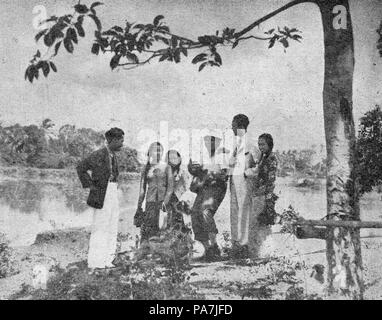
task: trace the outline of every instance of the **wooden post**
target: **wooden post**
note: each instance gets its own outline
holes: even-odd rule
[[[293,224],[298,225],[314,226],[331,227],[339,227],[356,229],[359,228],[382,228],[382,222],[378,221],[355,221],[335,220],[300,220],[296,222]]]

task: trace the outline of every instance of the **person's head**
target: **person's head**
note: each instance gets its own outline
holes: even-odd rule
[[[167,161],[170,166],[175,167],[180,166],[182,161],[182,159],[180,153],[176,150],[175,150],[172,149],[167,152]]]
[[[149,147],[148,152],[147,154],[149,163],[154,164],[159,163],[163,156],[163,149],[164,151],[162,144],[158,142],[153,142]]]
[[[266,133],[262,134],[261,134],[258,139],[258,144],[260,151],[264,154],[269,154],[273,149],[273,138],[270,134]]]
[[[209,153],[210,157],[213,157],[220,144],[221,140],[219,137],[213,136],[205,136],[204,138],[204,142],[207,149]]]
[[[249,120],[247,116],[243,114],[239,114],[235,116],[234,117],[232,121],[232,129],[234,133],[235,136],[242,136],[247,132],[247,128],[249,124]]]
[[[105,134],[105,136],[109,149],[114,152],[117,151],[121,151],[119,150],[123,147],[124,139],[124,131],[119,128],[115,127],[108,130]]]
[[[176,150],[175,150],[172,149],[167,152],[166,162],[167,160],[168,165],[170,165],[173,170],[173,172],[179,172],[180,167],[182,162],[182,159],[180,153]]]

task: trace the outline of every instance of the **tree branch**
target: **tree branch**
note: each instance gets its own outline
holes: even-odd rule
[[[235,38],[239,38],[243,35],[250,31],[254,28],[259,25],[263,22],[284,11],[288,9],[293,6],[303,3],[308,2],[314,2],[314,0],[294,0],[280,8],[276,10],[257,20],[242,30],[234,34]]]
[[[249,36],[247,37],[242,37],[237,39],[237,41],[245,40],[253,38],[253,39],[260,40],[269,40],[273,38],[271,37],[265,37],[267,38],[255,36]]]

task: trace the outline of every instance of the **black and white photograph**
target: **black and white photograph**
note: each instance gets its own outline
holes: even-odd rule
[[[271,300],[382,300],[382,0],[370,0],[0,0],[0,300],[150,300],[141,313],[149,318],[155,315],[178,317],[227,316],[239,312],[228,301]],[[193,306],[164,307],[163,301],[194,300]]]

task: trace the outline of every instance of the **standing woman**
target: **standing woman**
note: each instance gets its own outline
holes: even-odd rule
[[[261,134],[258,139],[258,146],[261,153],[260,162],[258,168],[258,176],[255,184],[253,200],[253,209],[254,211],[250,221],[249,240],[249,252],[251,258],[258,258],[260,247],[265,239],[270,233],[270,226],[261,222],[258,218],[263,213],[267,206],[267,204],[272,202],[275,185],[277,166],[277,160],[276,155],[272,152],[273,148],[273,139],[271,135],[267,133]]]
[[[170,168],[171,168],[174,181],[173,192],[171,196],[170,201],[167,207],[169,216],[169,226],[173,227],[177,225],[183,226],[184,222],[183,220],[183,216],[175,210],[175,208],[179,201],[182,195],[187,191],[188,185],[188,176],[185,170],[182,166],[182,158],[179,152],[175,150],[169,150],[167,153],[166,161]]]
[[[145,241],[154,236],[158,236],[159,232],[159,214],[161,209],[165,211],[173,192],[173,177],[171,168],[162,160],[163,156],[163,146],[158,142],[153,142],[150,146],[147,154],[148,158],[147,162],[142,172],[140,183],[140,191],[138,203],[138,210],[142,210],[142,205],[145,199],[145,211],[141,227],[141,242]]]

